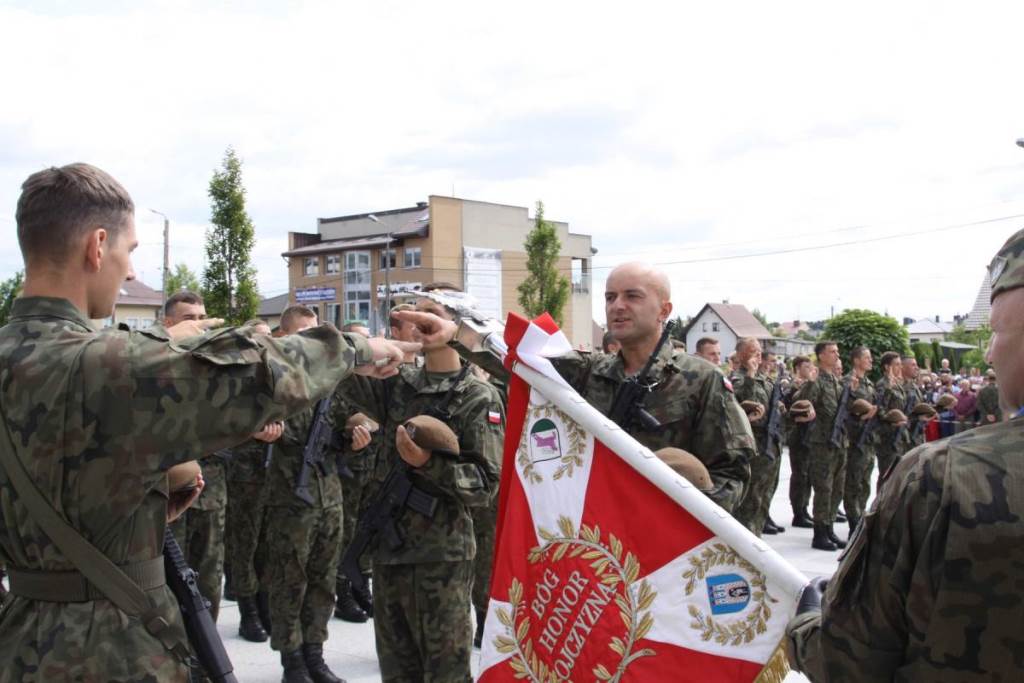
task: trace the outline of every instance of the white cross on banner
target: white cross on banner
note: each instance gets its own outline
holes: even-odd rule
[[[572,351],[568,342],[548,315],[530,322],[511,314],[504,333],[512,369],[499,508],[498,534],[479,681],[685,681],[718,682],[781,681],[788,672],[780,644],[806,578],[698,490],[579,396],[544,358]]]

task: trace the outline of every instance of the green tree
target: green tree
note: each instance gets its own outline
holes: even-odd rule
[[[758,308],[754,308],[751,312],[754,317],[769,331],[778,325],[771,324],[767,318]]]
[[[847,309],[826,322],[822,338],[837,342],[845,370],[850,368],[850,353],[855,347],[864,345],[870,350],[877,361],[871,377],[878,377],[880,372],[877,360],[885,351],[895,351],[903,355],[909,351],[909,338],[905,327],[894,318],[864,309]]]
[[[21,292],[24,276],[24,272],[19,270],[17,273],[0,283],[0,326],[6,325],[9,318],[12,306],[14,301]]]
[[[684,343],[686,341],[684,332],[689,320],[688,316],[685,320],[682,316],[678,315],[671,321],[675,323],[674,327],[670,335],[671,338]]]
[[[168,277],[166,293],[168,297],[177,292],[185,290],[197,293],[201,291],[199,280],[196,274],[188,268],[186,264],[182,263],[178,263]]]
[[[570,287],[568,278],[560,274],[557,266],[561,248],[561,244],[554,225],[544,219],[543,203],[538,201],[536,207],[535,226],[527,236],[525,244],[527,255],[527,277],[518,287],[518,301],[527,316],[532,318],[546,312],[561,325],[563,321],[563,310],[568,300]]]
[[[203,275],[203,295],[208,313],[213,317],[222,317],[230,324],[239,324],[255,316],[258,309],[258,292],[250,256],[254,243],[254,228],[245,208],[245,190],[242,183],[242,164],[233,149],[228,147],[221,168],[215,171],[209,185],[212,211],[211,219],[212,227],[206,232],[206,265]]]

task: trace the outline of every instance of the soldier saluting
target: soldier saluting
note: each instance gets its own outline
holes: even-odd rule
[[[133,202],[123,187],[107,173],[84,163],[40,171],[27,179],[17,205],[17,232],[26,272],[24,295],[15,301],[9,323],[0,333],[0,561],[9,571],[12,595],[0,614],[0,681],[125,680],[185,681],[183,631],[178,607],[165,583],[161,553],[169,509],[166,470],[177,464],[240,442],[259,427],[305,408],[351,373],[393,375],[413,346],[344,336],[328,325],[288,339],[274,340],[231,328],[199,336],[218,321],[186,322],[164,334],[122,328],[96,332],[89,320],[109,317],[123,281],[134,278],[130,257],[137,244]],[[115,604],[127,602],[102,590],[85,575],[97,575],[84,561],[83,540],[144,591],[145,604],[139,614],[128,614]],[[45,533],[28,507],[51,509],[67,525],[57,539]]]

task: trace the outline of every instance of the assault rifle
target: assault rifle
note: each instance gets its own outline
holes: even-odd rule
[[[412,478],[412,467],[398,456],[395,463],[383,484],[359,518],[354,536],[347,548],[342,560],[342,571],[351,583],[355,593],[366,591],[366,579],[360,567],[360,558],[378,538],[382,537],[392,551],[402,547],[405,541],[398,529],[397,523],[407,508],[432,519],[436,513],[439,502],[438,498],[416,487]],[[440,402],[427,409],[427,414],[448,424],[452,419],[448,407],[455,393],[471,366],[465,364]]]
[[[331,402],[331,398],[327,397],[318,401],[303,451],[302,456],[303,462],[297,478],[296,486],[294,491],[296,496],[312,507],[314,500],[309,488],[309,482],[312,469],[322,467],[324,451],[331,438],[331,428],[326,419]]]
[[[674,328],[675,320],[666,324],[658,342],[640,373],[626,379],[620,386],[613,400],[608,417],[626,432],[630,432],[637,424],[644,429],[653,430],[660,426],[659,421],[644,408],[644,400],[658,382],[647,384],[647,378],[663,347],[668,341],[671,332]]]
[[[189,643],[196,659],[210,679],[218,683],[237,683],[231,662],[218,632],[210,610],[211,603],[203,597],[198,588],[196,572],[187,565],[182,552],[170,528],[166,526],[163,553],[167,584],[177,600],[181,611]]]
[[[851,381],[847,381],[843,383],[843,390],[840,396],[836,414],[833,421],[829,438],[829,444],[836,448],[842,447],[843,441],[846,431],[846,421],[848,417],[848,412],[847,408],[849,401],[851,390]]]
[[[785,379],[781,370],[777,376],[770,399],[766,416],[765,437],[762,452],[772,461],[778,456],[778,452],[773,453],[772,445],[780,443],[782,438],[781,427],[782,412],[778,409],[782,399],[783,383]]]

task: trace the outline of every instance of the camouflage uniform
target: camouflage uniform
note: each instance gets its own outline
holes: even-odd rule
[[[296,483],[303,463],[303,451],[315,414],[314,406],[286,420],[283,435],[275,444],[265,483],[265,515],[272,649],[288,653],[297,650],[304,644],[323,644],[328,638],[328,625],[335,603],[335,581],[341,546],[343,517],[341,484],[337,475],[334,458],[325,453],[321,465],[311,468],[309,483],[313,504],[309,505],[295,494]]]
[[[812,681],[926,681],[930,683],[1019,680],[1024,666],[1024,644],[1020,632],[1024,617],[1024,601],[1019,597],[1024,560],[1024,464],[1024,419],[983,427],[917,448],[902,458],[862,524],[825,593],[821,612],[809,612],[796,616],[788,626],[797,663]]]
[[[170,526],[187,562],[198,574],[197,584],[201,594],[211,603],[211,613],[215,621],[219,613],[224,574],[225,548],[225,528],[227,497],[227,486],[225,478],[225,463],[221,454],[213,454],[199,460],[206,487],[191,508]]]
[[[750,479],[741,503],[734,511],[735,518],[757,536],[761,536],[767,516],[770,504],[778,480],[780,463],[778,445],[773,445],[770,453],[765,452],[766,433],[768,409],[774,385],[768,377],[759,373],[752,375],[744,368],[730,374],[730,380],[734,388],[736,401],[753,401],[762,405],[765,410],[764,416],[759,422],[751,424],[754,438],[758,453],[750,462]]]
[[[992,383],[987,383],[978,391],[977,402],[977,407],[979,415],[979,422],[981,425],[990,424],[985,417],[988,415],[995,415],[995,422],[1002,421],[1002,412],[999,402],[998,389],[996,384]]]
[[[795,518],[803,516],[806,512],[811,498],[810,467],[810,455],[808,446],[803,440],[809,425],[794,422],[787,414],[786,433],[791,469],[789,488],[789,497]],[[794,401],[798,386],[794,383],[785,395],[784,403],[788,409]]]
[[[458,383],[447,409],[452,418],[449,424],[459,439],[461,453],[458,459],[436,452],[425,465],[412,471],[416,487],[438,499],[438,510],[432,519],[407,509],[397,520],[398,531],[405,544],[396,549],[379,543],[373,558],[374,628],[382,681],[470,681],[471,625],[469,609],[474,556],[477,552],[470,508],[488,505],[496,492],[504,431],[503,410],[496,389],[469,373]],[[411,417],[425,413],[444,399],[458,373],[434,373],[405,366],[397,377],[382,382],[357,378],[342,384],[347,397],[382,425],[375,438],[380,438],[374,488],[383,482],[399,457],[395,444],[396,427]]]
[[[161,557],[167,504],[167,469],[200,453],[209,453],[241,441],[261,425],[302,409],[327,392],[359,362],[368,362],[372,356],[364,340],[342,335],[328,325],[280,341],[230,328],[175,343],[157,331],[117,329],[96,333],[88,319],[66,299],[34,297],[15,300],[10,321],[0,332],[0,389],[6,427],[31,477],[64,517],[113,561],[124,566]],[[17,571],[72,572],[75,568],[33,522],[0,467],[0,559],[13,579],[12,596],[0,616],[0,681],[184,681],[187,669],[137,620],[128,618],[107,599],[60,603],[18,595]],[[183,636],[179,608],[166,585],[147,591],[176,635]]]
[[[909,450],[924,443],[925,442],[924,429],[924,424],[918,425],[920,419],[913,416],[905,410],[910,419],[907,428],[907,442],[905,450]],[[907,403],[911,408],[924,400],[916,380],[908,380],[903,383],[904,393],[907,399]]]
[[[846,455],[845,439],[839,448],[831,445],[829,440],[843,389],[841,380],[832,373],[822,369],[816,379],[807,381],[795,393],[795,400],[809,400],[814,406],[816,418],[809,425],[810,476],[813,493],[812,519],[815,524],[827,526],[833,524],[844,482]]]
[[[874,432],[868,435],[862,445],[857,445],[868,422],[855,415],[849,414],[846,429],[848,444],[843,497],[844,508],[852,529],[863,516],[870,493],[870,478],[874,463]],[[873,384],[867,376],[861,377],[855,389],[852,382],[853,374],[849,373],[845,378],[851,387],[849,402],[862,399],[875,404],[876,392]]]
[[[906,431],[880,420],[876,433],[877,441],[876,450],[878,466],[878,479],[875,490],[880,490],[883,478],[890,468],[899,458],[906,449]],[[876,386],[880,396],[879,415],[894,409],[905,410],[906,398],[902,383],[889,381],[888,377],[883,377]]]
[[[376,465],[378,445],[380,440],[379,432],[373,435],[370,444],[360,451],[351,451],[348,447],[348,439],[340,438],[334,444],[338,451],[333,453],[333,457],[339,457],[351,473],[351,477],[341,476],[343,516],[342,556],[354,536],[359,516],[367,500],[366,494]],[[346,420],[357,411],[344,398],[343,391],[340,386],[336,392],[332,408],[333,421],[337,433],[343,430]],[[362,563],[364,571],[369,571],[370,559],[364,556]],[[339,579],[341,569],[339,557]]]
[[[474,507],[470,509],[472,517],[477,550],[474,562],[472,598],[472,603],[479,619],[486,616],[489,599],[490,583],[494,552],[498,507],[498,496],[494,496],[487,506]],[[507,383],[492,375],[487,381],[498,391],[500,405],[507,406]],[[478,621],[477,632],[480,635],[480,625]]]
[[[262,571],[266,566],[265,511],[266,500],[263,489],[266,477],[266,468],[273,455],[273,445],[255,439],[251,439],[231,449],[232,457],[227,467],[227,480],[228,498],[225,540],[225,552],[230,566],[232,582],[236,596],[243,598],[255,596],[260,590]]]

